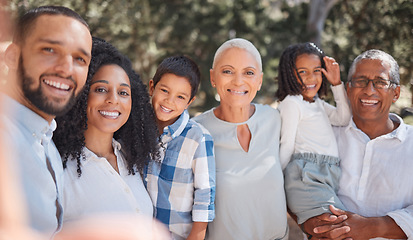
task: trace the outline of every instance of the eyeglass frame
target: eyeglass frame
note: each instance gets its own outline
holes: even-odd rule
[[[350,83],[351,87],[358,88],[364,88],[368,86],[370,81],[371,82],[372,82],[374,88],[377,89],[389,89],[392,85],[393,84],[397,86],[398,84],[395,82],[388,79],[379,78],[371,79],[370,79],[366,77],[360,77],[356,78],[352,78],[350,81]],[[376,87],[376,85],[375,81],[384,81],[388,82],[388,83],[387,87],[382,88],[378,87]],[[364,80],[365,84],[366,82],[365,86],[354,86],[353,84],[354,80],[356,80],[359,79]],[[360,80],[359,81],[360,83]]]

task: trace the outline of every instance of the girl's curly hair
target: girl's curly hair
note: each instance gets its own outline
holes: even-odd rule
[[[131,88],[132,106],[130,115],[128,120],[119,130],[114,133],[114,138],[122,143],[122,148],[127,164],[128,169],[130,174],[135,174],[135,168],[141,173],[148,160],[159,158],[158,146],[158,131],[153,110],[149,102],[149,96],[146,87],[142,82],[138,74],[133,71],[130,60],[119,52],[116,48],[104,40],[97,38],[93,38],[92,57],[89,69],[88,77],[84,89],[80,94],[75,105],[69,112],[62,116],[56,118],[58,127],[54,133],[53,140],[60,153],[62,156],[64,169],[70,157],[77,161],[77,171],[80,178],[81,174],[81,159],[83,155],[82,149],[85,145],[85,140],[84,133],[87,128],[87,101],[90,88],[90,83],[93,76],[102,66],[106,65],[115,64],[121,67],[129,77]]]
[[[296,61],[297,57],[303,54],[312,54],[317,55],[320,59],[322,69],[325,68],[325,63],[323,59],[325,55],[315,44],[310,42],[295,44],[287,47],[282,54],[280,60],[278,68],[278,75],[277,79],[278,83],[278,88],[275,94],[279,101],[282,101],[286,96],[291,95],[300,95],[305,90],[305,86],[298,72],[296,65]],[[327,93],[327,80],[323,73],[322,78],[322,83],[320,88],[318,92],[319,97],[324,97]]]

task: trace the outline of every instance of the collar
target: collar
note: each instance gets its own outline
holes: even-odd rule
[[[184,111],[180,116],[174,123],[170,125],[165,127],[162,136],[161,134],[161,138],[166,135],[171,137],[173,139],[181,135],[186,126],[189,121],[189,114],[187,110],[184,110]]]
[[[83,160],[84,162],[82,163],[83,165],[92,160],[98,161],[103,160],[107,161],[106,160],[106,158],[97,156],[95,153],[90,150],[85,146],[83,150],[85,157]],[[116,157],[120,156],[121,144],[113,138],[112,141],[112,146],[114,150]]]
[[[2,94],[2,100],[4,105],[13,112],[9,114],[12,115],[11,119],[21,125],[29,131],[32,135],[36,139],[41,141],[50,142],[53,136],[53,132],[57,126],[55,119],[50,124],[45,119],[28,108],[15,100],[4,94]]]
[[[405,124],[402,118],[397,115],[393,113],[389,113],[389,117],[392,121],[400,123],[398,127],[391,132],[387,134],[377,137],[380,138],[394,138],[398,139],[402,142],[406,139],[408,132],[408,125]],[[365,134],[362,130],[358,129],[352,118],[349,124],[346,128],[346,131],[354,130],[361,133]]]

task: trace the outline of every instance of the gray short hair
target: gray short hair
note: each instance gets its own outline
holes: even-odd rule
[[[350,81],[355,73],[356,67],[360,61],[367,59],[368,60],[379,60],[390,65],[390,69],[389,74],[390,80],[398,85],[400,84],[400,81],[399,66],[395,59],[389,54],[383,51],[375,49],[371,49],[371,50],[366,51],[356,57],[351,66],[349,70],[348,77],[347,81]]]
[[[259,52],[255,46],[249,41],[245,39],[239,38],[234,38],[223,43],[217,50],[215,54],[212,66],[213,69],[215,65],[215,64],[222,54],[227,50],[231,48],[236,48],[243,49],[250,53],[256,60],[258,64],[261,71],[262,71],[262,63],[261,56]]]

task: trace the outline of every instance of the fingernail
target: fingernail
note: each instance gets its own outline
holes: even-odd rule
[[[348,232],[350,232],[350,227],[346,226],[348,227],[345,227],[345,231]]]

